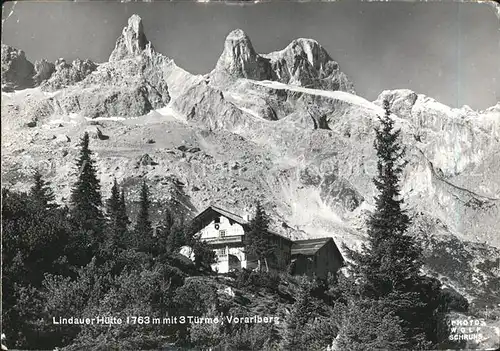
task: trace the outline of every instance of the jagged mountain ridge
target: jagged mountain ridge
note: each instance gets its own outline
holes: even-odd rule
[[[353,85],[344,73],[339,70],[338,63],[333,60],[322,46],[316,40],[300,38],[295,40],[282,50],[264,55],[256,53],[249,37],[240,29],[236,29],[227,35],[224,45],[224,49],[214,69],[208,76],[212,85],[225,87],[238,78],[245,78],[258,81],[269,80],[287,84],[331,90],[338,90],[354,92]]]
[[[24,51],[2,44],[1,49],[1,67],[2,87],[2,91],[11,91],[15,89],[23,89],[33,86],[33,78],[35,74],[35,70],[33,64],[27,60]]]
[[[48,175],[62,197],[67,197],[78,140],[84,130],[91,130],[104,191],[108,192],[113,175],[125,185],[131,198],[136,200],[135,185],[140,178],[148,178],[157,202],[172,197],[187,212],[193,214],[213,202],[238,212],[248,210],[256,199],[261,199],[273,218],[276,232],[297,237],[332,235],[336,240],[356,247],[363,238],[366,217],[373,206],[374,187],[371,182],[374,171],[373,129],[382,110],[380,104],[387,97],[408,149],[409,164],[404,175],[403,190],[411,213],[418,219],[412,229],[418,236],[460,241],[478,255],[480,263],[499,255],[498,214],[500,192],[498,158],[499,104],[480,113],[469,108],[452,109],[422,95],[406,90],[384,91],[374,103],[352,93],[352,85],[325,51],[313,40],[298,39],[281,51],[265,55],[256,54],[248,37],[240,31],[233,31],[225,41],[222,54],[213,71],[204,76],[191,74],[177,66],[173,60],[157,52],[147,39],[140,18],[134,15],[130,19],[107,62],[98,65],[83,77],[66,73],[59,79],[56,72],[40,82],[41,88],[3,94],[2,105],[3,139],[2,175],[13,188],[26,188],[31,168],[42,160],[51,164]],[[43,89],[55,77],[64,83],[54,89]],[[487,246],[488,256],[481,255],[472,242]],[[458,288],[472,293],[474,287],[454,280]],[[153,163],[141,164],[146,152]],[[323,78],[332,84],[323,86]]]

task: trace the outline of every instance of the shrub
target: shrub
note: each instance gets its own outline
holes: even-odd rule
[[[217,346],[220,344],[223,338],[223,326],[220,320],[220,316],[219,316],[215,307],[212,307],[208,313],[202,315],[201,319],[208,318],[213,320],[219,317],[219,322],[206,322],[194,323],[190,325],[190,341],[193,345],[204,348],[209,348]]]
[[[278,291],[279,286],[281,279],[279,273],[273,271],[267,272],[260,272],[243,269],[237,273],[236,278],[236,287],[241,289],[242,288],[251,288],[257,290],[260,288],[266,288],[274,292]]]
[[[382,303],[378,301],[364,300],[351,301],[348,303],[348,309],[344,315],[338,337],[336,341],[336,345],[339,350],[361,351],[372,350],[402,350],[405,342],[403,332],[400,326],[400,319],[391,312],[388,312]]]
[[[246,325],[226,336],[226,340],[223,345],[224,350],[248,350],[250,351],[273,350],[277,349],[277,343],[279,340],[279,336],[274,325],[258,324],[254,324],[252,325]]]

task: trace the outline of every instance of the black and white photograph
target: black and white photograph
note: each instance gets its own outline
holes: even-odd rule
[[[500,350],[500,3],[493,1],[198,1],[88,1],[10,1],[2,4],[1,63],[1,350],[329,351]]]

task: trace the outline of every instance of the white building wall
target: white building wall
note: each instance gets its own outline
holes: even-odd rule
[[[225,260],[222,258],[220,258],[217,262],[211,265],[211,267],[214,272],[221,273],[228,273],[229,271],[229,262],[227,259]]]
[[[239,260],[241,264],[241,268],[247,268],[247,262],[245,253],[243,247],[226,247],[226,254],[220,256],[216,254],[216,258],[217,262],[211,265],[213,270],[219,273],[227,273],[230,271],[229,258],[227,254],[236,256]],[[214,250],[216,253],[218,251]]]
[[[226,230],[225,236],[236,236],[234,235],[242,236],[244,235],[244,231],[243,227],[239,224],[233,222],[231,226],[231,224],[228,218],[221,216],[220,218],[219,229],[215,229],[215,220],[205,227],[200,231],[201,235],[201,239],[205,239],[216,238],[220,237],[220,230]]]
[[[237,236],[244,236],[245,233],[243,228],[240,224],[233,222],[232,225],[228,218],[221,216],[219,224],[215,222],[215,220],[210,223],[202,229],[200,231],[200,239],[215,239],[223,237],[221,231],[225,231],[224,237]],[[236,256],[240,260],[242,268],[246,268],[246,258],[243,246],[235,247],[226,246],[224,255],[219,255],[215,249],[217,262],[212,265],[212,269],[220,273],[226,273],[230,271],[228,254]],[[219,229],[214,226],[218,224]]]

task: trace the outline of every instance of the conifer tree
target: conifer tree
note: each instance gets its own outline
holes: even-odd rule
[[[211,270],[211,265],[216,262],[216,257],[215,253],[211,247],[203,240],[202,240],[200,236],[196,235],[191,235],[190,239],[186,239],[186,243],[193,249],[194,257],[195,257],[194,262],[197,267],[202,267]]]
[[[105,241],[103,233],[105,222],[104,215],[102,209],[102,200],[100,190],[100,183],[97,177],[97,171],[94,160],[92,156],[92,152],[89,147],[89,136],[86,132],[80,142],[80,154],[76,161],[77,174],[77,178],[71,190],[69,215],[70,215],[72,227],[73,227],[69,246],[68,247],[68,257],[72,264],[79,266],[87,265],[93,257],[99,254],[99,250]]]
[[[174,218],[170,209],[170,208],[167,207],[165,210],[164,217],[162,222],[162,226],[165,231],[168,234],[165,236],[168,236],[174,224],[175,219]]]
[[[262,271],[262,266],[261,262],[264,261],[267,271],[269,271],[268,258],[274,257],[275,251],[275,247],[269,239],[268,231],[269,223],[269,219],[260,202],[257,202],[255,214],[249,224],[249,229],[246,235],[246,251],[249,256],[257,257],[259,271]]]
[[[171,211],[167,204],[165,207],[164,212],[163,220],[161,222],[159,230],[157,230],[155,241],[155,249],[156,253],[161,255],[166,253],[169,249],[169,242],[171,234],[175,221]]]
[[[434,315],[439,288],[420,275],[423,259],[421,249],[414,237],[408,235],[407,230],[410,220],[403,206],[399,181],[404,165],[404,150],[399,142],[400,130],[394,130],[394,121],[391,117],[388,102],[384,101],[385,116],[379,117],[380,127],[376,129],[375,147],[378,159],[377,164],[378,174],[373,181],[379,193],[376,199],[376,208],[368,222],[368,245],[363,245],[360,253],[349,250],[349,255],[354,263],[352,268],[354,280],[358,283],[357,294],[363,298],[383,302],[401,321],[401,326],[405,336],[406,348],[415,349],[428,347],[430,342],[435,342],[429,332],[429,325],[435,324]]]
[[[71,203],[71,215],[76,224],[82,229],[87,230],[99,231],[102,227],[103,221],[103,214],[101,209],[102,203],[100,188],[100,183],[97,177],[97,171],[95,166],[95,162],[92,157],[92,152],[89,148],[89,134],[86,132],[81,140],[80,147],[81,145],[80,154],[76,162],[78,173],[78,177],[72,189],[70,201]]]
[[[111,194],[109,199],[107,199],[106,204],[106,210],[108,218],[111,221],[116,221],[117,215],[119,211],[120,203],[120,193],[118,185],[116,178],[114,178],[113,183],[113,185],[111,189]]]
[[[122,189],[121,193],[116,179],[114,179],[110,197],[106,202],[108,223],[110,231],[110,235],[109,238],[113,247],[119,247],[124,248],[126,243],[126,237],[127,227],[129,223],[128,217],[126,211],[124,193]]]
[[[126,233],[130,222],[127,212],[125,197],[124,191],[122,187],[122,189],[120,195],[120,199],[118,208],[117,219],[117,229],[118,227],[120,233]]]
[[[186,241],[186,230],[185,221],[183,217],[174,222],[170,231],[169,235],[167,239],[167,246],[170,252],[177,252],[179,248],[187,244],[191,244]]]
[[[55,199],[53,192],[50,187],[50,184],[43,179],[41,174],[38,169],[35,172],[33,177],[34,183],[30,190],[30,194],[36,203],[43,209],[47,209],[52,208],[57,206],[53,203]]]
[[[150,220],[149,211],[150,206],[149,191],[148,187],[145,181],[143,181],[141,188],[139,210],[136,223],[134,230],[135,238],[135,243],[137,248],[142,251],[148,251],[152,249],[152,238],[153,232],[152,225]]]
[[[312,285],[304,276],[300,282],[300,288],[297,299],[293,305],[289,315],[287,316],[286,323],[286,327],[283,340],[283,350],[307,350],[307,345],[303,345],[302,339],[304,328],[311,317],[312,309],[311,297]]]

